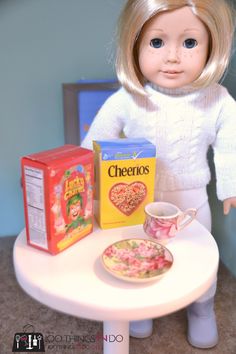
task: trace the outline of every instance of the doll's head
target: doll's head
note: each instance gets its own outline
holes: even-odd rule
[[[182,40],[180,47],[179,61],[186,70],[186,76],[185,80],[175,81],[174,88],[189,86],[197,88],[205,87],[221,79],[229,63],[231,52],[234,29],[234,22],[232,14],[232,10],[224,0],[128,0],[120,17],[116,67],[118,78],[122,85],[129,91],[140,94],[145,94],[144,87],[145,83],[149,81],[157,85],[169,88],[173,86],[165,86],[165,81],[156,79],[149,70],[149,58],[155,67],[155,55],[157,59],[157,72],[158,70],[158,59],[161,63],[161,54],[167,47],[165,43],[170,43],[170,38],[175,37],[180,41]],[[178,19],[177,14],[182,14],[183,22],[187,23],[186,27],[191,29],[185,38],[181,39],[185,28],[182,22],[176,24],[176,34],[172,22],[169,26],[167,21]],[[184,59],[191,56],[192,52],[192,69],[196,67],[194,75],[187,71],[187,65],[184,66]],[[173,70],[179,70],[177,60]],[[203,49],[202,55],[198,59],[199,51]],[[147,47],[146,51],[143,57],[143,48]],[[178,77],[173,74],[170,80]],[[197,28],[196,34],[197,42],[195,39],[195,28]],[[169,30],[172,26],[172,32]],[[162,32],[163,28],[166,33]]]

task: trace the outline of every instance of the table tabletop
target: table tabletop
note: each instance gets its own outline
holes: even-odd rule
[[[144,283],[130,283],[116,278],[107,272],[102,266],[101,255],[105,248],[116,241],[129,238],[147,238],[141,225],[106,230],[102,230],[95,225],[93,233],[87,236],[66,250],[54,256],[27,245],[25,230],[20,233],[15,242],[13,255],[15,271],[18,282],[29,295],[44,304],[56,310],[75,316],[95,320],[107,321],[114,320],[126,321],[157,317],[173,312],[186,306],[197,299],[210,287],[216,276],[219,259],[218,247],[212,235],[198,221],[194,221],[166,245],[173,255],[174,259],[173,266],[160,280]]]

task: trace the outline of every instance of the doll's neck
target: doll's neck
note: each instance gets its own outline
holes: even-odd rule
[[[190,86],[187,86],[179,88],[166,88],[158,86],[152,83],[150,83],[150,85],[155,91],[168,95],[175,96],[179,96],[188,94],[193,92],[197,90],[197,89]]]

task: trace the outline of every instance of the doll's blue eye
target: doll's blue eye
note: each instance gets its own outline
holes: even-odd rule
[[[164,44],[163,40],[159,38],[155,38],[150,41],[150,45],[155,48],[161,48]]]
[[[184,47],[188,49],[190,49],[196,47],[198,43],[197,42],[195,39],[191,38],[187,39],[186,39],[183,44]]]

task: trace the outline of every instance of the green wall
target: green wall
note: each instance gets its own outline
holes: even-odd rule
[[[0,63],[1,74],[0,79],[0,209],[0,236],[13,235],[17,234],[24,226],[22,193],[20,185],[20,157],[26,154],[59,146],[64,144],[62,95],[61,84],[67,82],[74,82],[81,79],[105,79],[115,77],[113,62],[111,55],[114,51],[114,35],[117,18],[121,8],[125,0],[0,0],[0,44],[1,48]],[[214,219],[213,226],[213,232],[219,245],[222,261],[236,274],[236,237],[235,233],[236,225],[236,211],[232,211],[229,216],[223,217],[221,203],[216,200],[214,192],[214,183],[210,184],[209,190]],[[236,99],[236,57],[234,57],[231,68],[225,82]]]
[[[81,79],[101,79],[114,77],[114,66],[110,55],[113,51],[115,27],[120,10],[124,2],[123,0],[0,0],[0,46],[1,50],[0,59],[0,179],[0,236],[17,234],[24,226],[22,194],[20,186],[20,157],[26,154],[51,148],[64,144],[62,94],[61,84],[67,82],[74,82]]]

